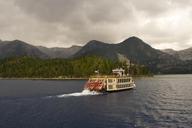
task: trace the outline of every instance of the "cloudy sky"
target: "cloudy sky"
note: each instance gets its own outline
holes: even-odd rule
[[[35,45],[40,45],[50,47],[68,47],[75,44],[82,45],[93,39],[103,41],[109,43],[117,43],[131,36],[137,36],[149,44],[156,48],[163,49],[163,48],[184,49],[192,46],[192,0],[160,0],[156,1],[152,0],[0,0],[0,40],[10,40],[19,39]]]

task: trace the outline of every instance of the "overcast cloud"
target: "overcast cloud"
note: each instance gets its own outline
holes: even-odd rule
[[[142,39],[153,47],[162,49],[165,48],[184,49],[192,46],[192,0],[160,0],[158,1],[150,0],[81,0],[0,0],[0,39],[5,40],[10,40],[19,39],[35,45],[40,45],[50,47],[68,47],[72,45],[83,45],[93,39],[111,43],[117,43],[131,36],[136,36]]]

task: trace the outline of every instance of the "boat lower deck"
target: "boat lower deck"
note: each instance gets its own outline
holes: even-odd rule
[[[101,92],[105,91],[108,92],[119,91],[131,89],[135,87],[135,85],[132,77],[128,76],[120,76],[122,77],[118,76],[116,77],[112,76],[114,77],[106,76],[104,77],[100,76],[96,76],[98,77],[93,77],[89,78],[89,79],[85,86],[85,89],[87,89],[91,91],[96,91]]]
[[[108,89],[105,91],[109,92],[120,91],[132,89],[136,87],[137,86],[133,83],[131,84],[129,84],[131,85],[123,88],[118,88]],[[117,84],[117,86],[118,86],[118,85]]]

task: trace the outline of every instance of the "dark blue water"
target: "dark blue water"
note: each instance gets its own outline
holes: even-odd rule
[[[130,128],[171,128],[192,128],[192,75],[166,75],[164,76],[157,76],[150,78],[136,78],[136,89],[120,92],[106,94],[82,96],[81,92],[85,81],[81,80],[60,81],[20,80],[0,80],[0,128]],[[64,97],[60,97],[63,93]]]

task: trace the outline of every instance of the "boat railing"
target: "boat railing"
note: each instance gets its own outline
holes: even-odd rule
[[[91,75],[90,78],[120,78],[125,77],[129,77],[131,76],[126,76],[112,75]]]

